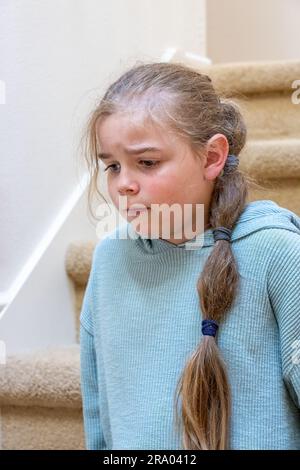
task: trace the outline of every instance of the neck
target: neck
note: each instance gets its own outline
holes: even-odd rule
[[[194,211],[193,216],[192,229],[194,234],[192,238],[186,238],[184,237],[179,239],[172,236],[167,239],[163,239],[173,244],[178,245],[189,241],[194,239],[194,238],[207,230],[211,227],[210,220],[210,205],[205,203],[204,208],[204,224],[200,224],[200,227],[197,228],[196,218],[197,219],[195,212]],[[184,230],[182,230],[182,233],[184,233]]]

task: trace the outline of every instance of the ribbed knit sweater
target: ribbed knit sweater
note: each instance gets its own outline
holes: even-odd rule
[[[186,243],[175,245],[165,240],[143,238],[130,229],[131,224],[125,223],[97,243],[80,316],[81,383],[86,449],[162,449],[183,449],[181,437],[174,427],[174,395],[177,381],[186,363],[201,339],[202,312],[200,308],[196,284],[204,264],[214,245],[213,231],[209,229],[202,234],[202,247],[187,250]],[[230,429],[230,449],[300,449],[300,218],[294,213],[270,200],[262,200],[248,203],[232,231],[231,245],[240,276],[240,287],[233,305],[220,325],[217,336],[217,342],[227,366],[232,398]]]

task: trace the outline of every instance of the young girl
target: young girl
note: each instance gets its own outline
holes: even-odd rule
[[[88,161],[92,176],[89,198],[96,187],[100,163],[105,165],[108,191],[114,205],[120,211],[120,197],[127,197],[124,212],[126,222],[101,240],[96,246],[80,318],[81,380],[86,447],[92,449],[300,449],[300,273],[300,217],[270,200],[247,202],[249,181],[238,168],[238,157],[246,141],[245,124],[237,106],[218,97],[208,77],[180,63],[160,63],[137,64],[111,84],[88,122]],[[192,224],[194,228],[197,204],[203,208],[202,230],[196,229],[196,238],[179,231],[172,218],[169,235],[161,235],[151,238],[148,229],[157,205],[192,206]],[[141,216],[139,228],[132,229],[137,215]],[[144,206],[141,215],[131,209]],[[202,241],[193,249],[194,240]]]

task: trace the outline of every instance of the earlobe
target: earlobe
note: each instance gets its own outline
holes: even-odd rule
[[[216,179],[219,175],[219,172],[216,167],[212,168],[210,167],[205,170],[204,171],[203,175],[203,179],[209,183],[213,184]]]

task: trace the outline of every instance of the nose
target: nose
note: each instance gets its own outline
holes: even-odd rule
[[[125,172],[122,176],[120,175],[118,183],[118,193],[121,195],[131,194],[135,194],[138,193],[139,189],[139,183],[135,180],[128,174],[126,176]]]

